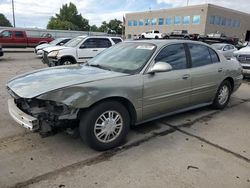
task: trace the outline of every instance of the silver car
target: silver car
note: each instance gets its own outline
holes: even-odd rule
[[[165,116],[208,105],[218,109],[223,109],[228,103],[231,94],[239,88],[242,80],[242,69],[238,61],[227,61],[223,56],[208,45],[198,42],[175,40],[147,40],[143,41],[129,41],[118,44],[102,52],[86,64],[65,66],[37,70],[14,78],[7,83],[7,89],[13,98],[8,101],[10,115],[22,126],[31,130],[39,131],[41,135],[45,135],[58,128],[63,129],[79,130],[82,139],[91,147],[97,150],[106,150],[120,145],[126,137],[131,125],[136,125]]]
[[[224,55],[226,59],[228,59],[232,58],[235,51],[237,51],[237,47],[236,49],[233,45],[225,43],[216,43],[211,45],[213,46],[213,47]]]

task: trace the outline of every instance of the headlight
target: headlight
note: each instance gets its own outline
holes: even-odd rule
[[[48,57],[56,57],[57,56],[59,51],[57,50],[58,51],[53,51],[48,54]]]

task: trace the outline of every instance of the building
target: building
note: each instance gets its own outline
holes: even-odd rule
[[[197,5],[175,8],[141,12],[130,13],[126,14],[125,36],[129,38],[147,31],[150,30],[158,30],[163,33],[168,33],[174,30],[188,30],[189,33],[207,34],[210,33],[218,32],[226,34],[227,36],[236,37],[244,40],[249,41],[250,37],[250,14],[218,6],[211,4],[205,4],[201,5]]]

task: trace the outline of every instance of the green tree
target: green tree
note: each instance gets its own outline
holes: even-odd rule
[[[90,25],[90,31],[93,32],[98,32],[99,30],[99,29],[96,25],[92,25],[91,27]]]
[[[99,29],[100,31],[110,33],[122,34],[122,21],[116,19],[112,19],[114,20],[111,20],[107,23],[106,21],[102,22],[102,24]]]
[[[70,2],[68,6],[68,4],[64,4],[60,10],[58,15],[57,13],[55,17],[51,16],[49,23],[48,21],[47,28],[50,29],[55,29],[74,30],[79,30],[88,31],[90,26],[89,27],[89,22],[87,19],[83,18],[81,14],[78,13],[76,6],[72,3]]]
[[[11,27],[13,27],[9,20],[6,18],[4,14],[0,13],[0,26]]]

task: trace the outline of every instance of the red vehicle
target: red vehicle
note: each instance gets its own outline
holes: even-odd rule
[[[1,30],[0,33],[0,43],[2,46],[3,47],[34,47],[40,44],[47,43],[53,40],[54,39],[50,36],[40,37],[28,37],[25,31],[21,30],[9,29],[5,29],[7,30]]]

